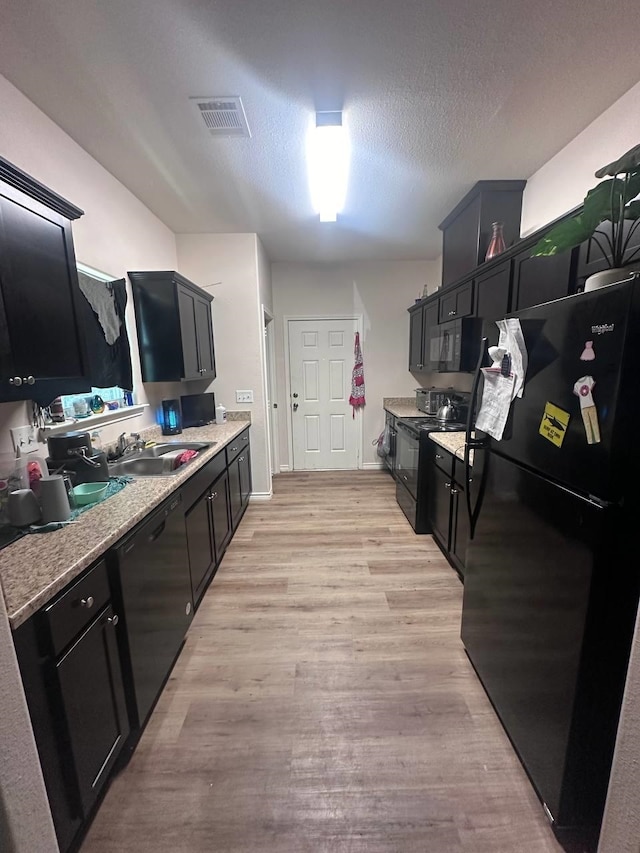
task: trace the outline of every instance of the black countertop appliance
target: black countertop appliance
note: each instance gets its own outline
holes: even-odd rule
[[[529,358],[523,397],[514,401],[502,441],[471,435],[473,417],[468,425],[467,446],[474,451],[473,478],[481,477],[476,505],[467,504],[472,536],[467,554],[461,635],[469,657],[528,774],[560,841],[595,847],[605,801],[638,601],[637,538],[640,468],[636,447],[640,422],[640,344],[640,282],[632,281],[529,308],[515,315],[521,323]],[[481,352],[471,409],[479,397]]]
[[[46,461],[50,473],[69,473],[74,485],[89,482],[105,482],[109,481],[109,475],[106,454],[92,448],[89,431],[72,431],[50,436],[47,440],[49,456]]]

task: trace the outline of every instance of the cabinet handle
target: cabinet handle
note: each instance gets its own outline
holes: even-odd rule
[[[441,454],[437,454],[436,452],[435,457],[435,458],[441,460],[443,458]]]
[[[451,495],[453,495],[457,494],[459,490],[454,488],[450,490]]]
[[[444,485],[445,488],[450,489],[452,485],[451,482],[445,482]]]
[[[407,475],[403,474],[402,475],[403,479],[406,481],[408,481],[408,479]]]
[[[36,380],[35,379],[32,375],[30,375],[24,380],[26,384],[30,385],[34,385]]]
[[[93,596],[89,596],[85,599],[81,599],[80,602],[80,606],[90,609],[94,604],[94,600]]]
[[[207,500],[211,502],[215,500],[216,499],[218,495],[217,492],[214,492],[207,497]]]
[[[21,377],[17,376],[16,377],[10,378],[9,383],[14,386],[19,387],[21,386],[23,381]]]
[[[117,614],[114,614],[113,617],[107,617],[106,623],[113,625],[114,627],[118,625],[119,621],[119,618]]]
[[[448,316],[456,316],[456,313],[458,313],[454,310],[452,310],[448,312]]]
[[[419,363],[418,365],[417,363],[417,368],[423,368],[423,364]]]
[[[239,457],[239,462],[243,462],[245,461],[245,457],[243,456],[241,457]]]
[[[230,448],[231,452],[235,452],[239,449],[236,447],[232,447]]]

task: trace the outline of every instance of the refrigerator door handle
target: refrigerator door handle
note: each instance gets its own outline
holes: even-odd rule
[[[465,490],[466,504],[470,528],[470,539],[473,539],[474,534],[481,507],[485,489],[487,464],[483,468],[478,495],[475,507],[472,507],[471,490],[471,464],[470,457],[472,449],[475,453],[486,448],[486,440],[472,438],[482,366],[487,354],[488,338],[483,336],[473,381],[469,405],[465,437],[464,463],[465,467]]]

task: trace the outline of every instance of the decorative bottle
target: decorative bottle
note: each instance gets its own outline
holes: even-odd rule
[[[488,248],[485,256],[485,260],[491,260],[506,250],[503,232],[503,222],[494,222],[492,225],[492,234]]]

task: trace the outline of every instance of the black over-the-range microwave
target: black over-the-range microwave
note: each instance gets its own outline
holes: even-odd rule
[[[466,317],[451,321],[429,328],[429,366],[431,371],[446,372],[471,372],[475,369],[478,358],[482,334],[482,326],[483,322],[481,318]]]

